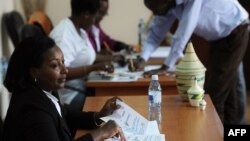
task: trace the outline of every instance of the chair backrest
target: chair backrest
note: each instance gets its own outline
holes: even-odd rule
[[[26,24],[21,28],[20,37],[20,41],[21,41],[26,38],[34,36],[45,36],[45,33],[44,33],[42,28],[37,25]]]
[[[46,35],[50,35],[49,34],[53,28],[53,25],[50,19],[44,12],[40,11],[37,11],[33,13],[29,18],[28,23],[31,24],[36,24],[41,26]]]
[[[2,141],[3,136],[2,135],[3,123],[1,116],[0,117],[0,141]]]
[[[3,23],[5,24],[7,31],[7,32],[11,39],[15,47],[17,47],[18,44],[20,40],[19,38],[20,32],[21,27],[24,25],[24,21],[21,15],[16,11],[11,11],[13,12],[5,13],[3,16]]]

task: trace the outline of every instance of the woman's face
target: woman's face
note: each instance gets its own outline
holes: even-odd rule
[[[62,51],[58,47],[54,47],[49,50],[43,55],[43,62],[40,68],[35,68],[33,72],[34,72],[34,76],[37,80],[38,85],[43,89],[47,91],[56,90],[63,88],[66,80],[66,75],[68,71],[65,66],[64,63],[64,59]]]
[[[84,29],[85,30],[89,30],[93,24],[95,24],[97,14],[84,13],[83,12],[79,18],[80,18],[80,27]]]
[[[97,14],[96,20],[96,24],[99,24],[102,20],[104,17],[105,16],[107,15],[108,11],[109,5],[107,1],[101,1],[101,6]]]

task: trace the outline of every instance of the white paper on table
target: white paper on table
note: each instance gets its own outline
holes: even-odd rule
[[[135,134],[139,135],[152,134],[160,134],[156,121],[149,121],[133,109],[125,103],[119,100],[116,100],[117,104],[121,105],[122,106],[111,115],[104,117],[100,118],[104,121],[107,122],[108,120],[112,120],[116,121],[123,130],[123,132],[127,135],[131,135]]]
[[[169,47],[160,47],[162,46],[158,47],[150,57],[153,58],[167,58],[170,52],[171,48]]]
[[[158,69],[162,66],[160,65],[147,65],[146,67],[145,65],[144,71],[148,71],[156,69]]]
[[[89,74],[88,79],[89,81],[93,81],[108,82],[129,82],[136,81],[140,76],[141,78],[141,74],[138,75],[136,74],[117,73],[115,72],[111,74],[109,74],[105,72],[93,72]]]
[[[126,136],[127,141],[165,141],[165,135],[163,134],[159,134],[157,135],[130,135]],[[118,138],[111,138],[109,139],[104,140],[106,141],[120,141],[120,139]]]

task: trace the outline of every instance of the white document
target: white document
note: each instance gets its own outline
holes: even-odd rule
[[[170,52],[171,48],[169,47],[158,47],[155,51],[150,57],[153,58],[167,58]]]
[[[125,72],[115,72],[110,74],[106,72],[93,72],[89,74],[88,79],[89,81],[93,81],[108,82],[129,82],[136,81],[140,76],[141,78],[141,74],[137,74]]]
[[[149,121],[133,109],[125,103],[119,100],[116,100],[117,104],[121,105],[122,106],[111,115],[104,117],[101,118],[102,120],[106,122],[109,120],[114,120],[122,129],[127,139],[130,139],[127,141],[137,141],[137,139],[139,139],[138,141],[165,141],[165,136],[160,134],[158,126],[156,121]],[[116,138],[113,138],[108,140],[109,141],[115,141],[115,140],[119,141],[120,140]]]
[[[165,136],[164,134],[160,134],[158,135],[130,135],[126,136],[127,141],[165,141]],[[109,139],[104,140],[106,141],[120,141],[120,139],[118,138],[111,138]]]

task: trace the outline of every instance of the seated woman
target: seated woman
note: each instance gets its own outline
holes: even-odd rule
[[[31,37],[23,40],[20,44],[18,48],[16,48],[11,56],[4,84],[12,95],[6,118],[4,122],[3,133],[3,141],[58,141],[72,141],[75,136],[70,133],[70,129],[91,129],[98,128],[87,134],[75,140],[78,141],[100,141],[118,134],[122,140],[125,140],[122,130],[114,121],[110,121],[97,128],[101,123],[99,117],[108,115],[121,106],[115,104],[116,97],[109,99],[100,111],[101,112],[88,112],[72,111],[61,106],[58,97],[57,90],[64,87],[68,71],[64,64],[64,57],[60,48],[56,46],[54,41],[47,37]]]
[[[109,0],[100,0],[100,7],[96,17],[95,24],[87,31],[88,35],[89,38],[96,52],[100,52],[103,50],[107,50],[108,47],[108,51],[114,52],[118,52],[124,49],[130,52],[131,50],[132,52],[132,46],[122,42],[113,39],[108,35],[107,35],[101,27],[100,24],[103,18],[107,15],[109,7]]]
[[[113,65],[109,62],[104,62],[97,64],[93,63],[98,60],[96,56],[95,52],[88,39],[86,31],[89,28],[94,24],[96,14],[98,10],[100,5],[99,0],[71,0],[71,16],[66,18],[59,22],[59,24],[55,26],[51,33],[50,32],[50,37],[54,39],[56,43],[61,49],[65,57],[65,64],[69,71],[67,76],[68,82],[67,80],[66,86],[74,89],[64,89],[60,91],[60,96],[62,103],[70,106],[77,110],[81,110],[84,102],[84,98],[86,93],[86,89],[84,88],[85,82],[84,78],[91,72],[97,70],[104,70],[109,72],[113,72]],[[105,58],[101,58],[100,60],[105,60]],[[111,59],[109,59],[105,61],[111,61]],[[75,91],[79,89],[81,91]]]

